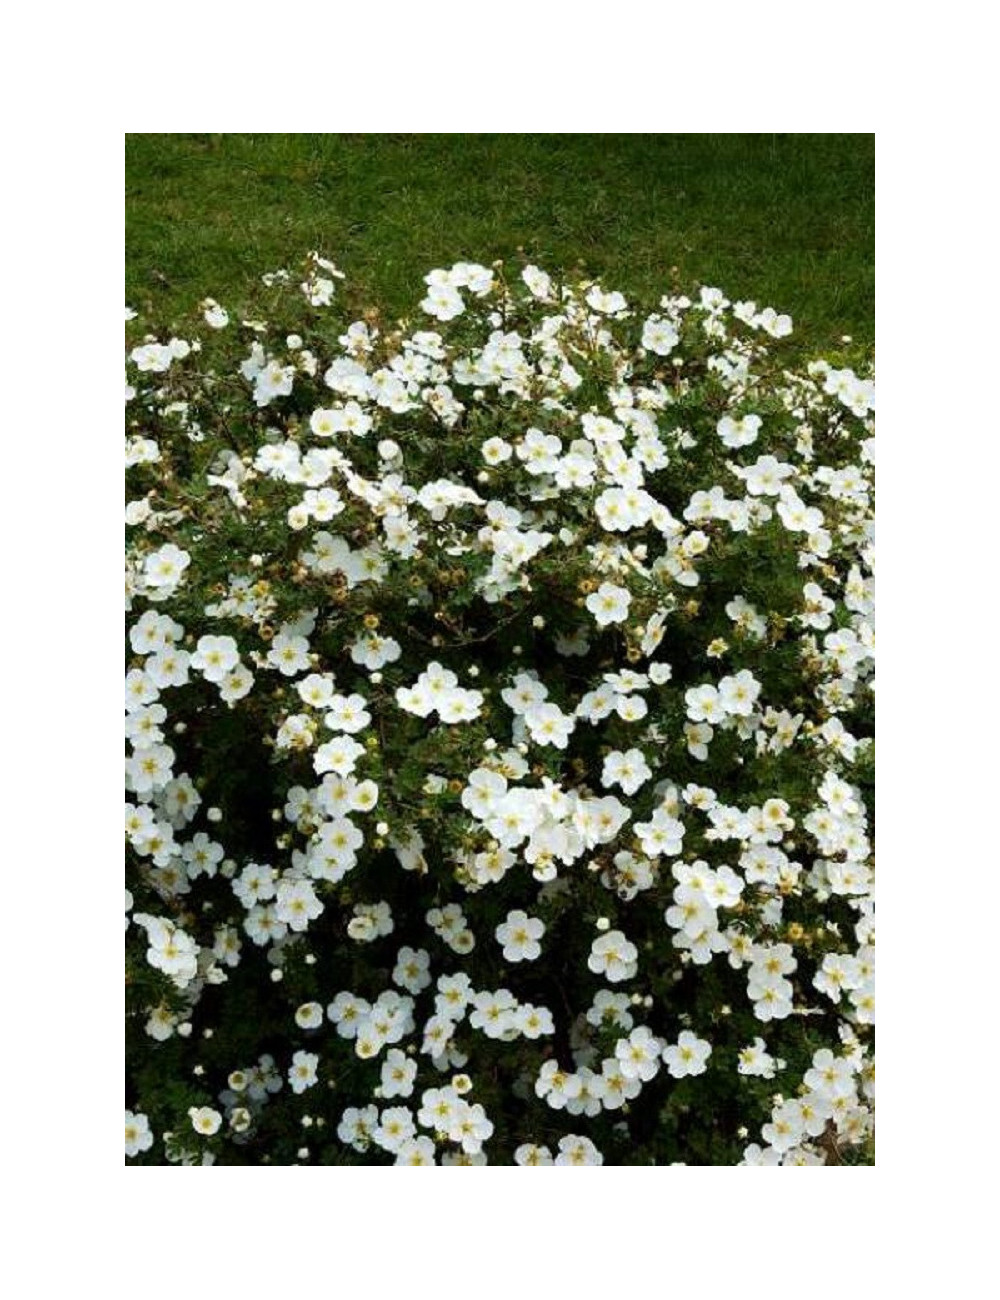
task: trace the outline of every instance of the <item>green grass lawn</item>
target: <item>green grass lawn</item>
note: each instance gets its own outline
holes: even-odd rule
[[[791,313],[806,345],[831,349],[845,332],[864,344],[874,338],[874,135],[223,135],[130,135],[126,143],[126,300],[170,319],[209,294],[230,305],[244,299],[252,279],[318,248],[392,315],[411,311],[422,295],[421,277],[432,267],[513,256],[520,248],[546,268],[583,268],[613,288],[653,295],[671,287],[671,267],[678,268],[683,286],[706,283]]]

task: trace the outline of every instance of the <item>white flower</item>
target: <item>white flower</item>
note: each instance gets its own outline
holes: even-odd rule
[[[611,983],[620,982],[633,977],[637,971],[638,950],[635,945],[629,942],[621,931],[613,930],[599,936],[593,943],[588,961],[588,967],[592,972],[602,975]]]
[[[155,685],[160,689],[185,685],[189,679],[188,669],[190,662],[190,656],[187,652],[171,647],[151,656],[145,662],[145,670]]]
[[[430,285],[426,296],[420,305],[422,310],[439,320],[446,321],[453,319],[464,312],[465,305],[461,296],[450,284],[439,283]]]
[[[646,1082],[652,1079],[659,1071],[661,1054],[663,1045],[646,1026],[639,1026],[632,1031],[628,1038],[619,1040],[615,1046],[615,1054],[620,1072],[625,1079]]]
[[[402,652],[401,644],[392,637],[386,637],[373,633],[367,633],[351,646],[351,657],[354,662],[370,671],[378,671],[386,665],[399,659]]]
[[[792,318],[785,314],[778,315],[773,308],[767,307],[756,317],[756,324],[772,337],[779,338],[789,335],[793,330]]]
[[[306,637],[280,634],[273,639],[266,661],[280,671],[283,675],[291,677],[305,670],[309,665],[309,644]]]
[[[136,752],[126,761],[126,772],[129,786],[139,795],[162,789],[172,778],[172,766],[175,756],[174,751],[168,746],[153,744],[136,748]]]
[[[558,437],[548,435],[537,429],[533,428],[528,430],[516,449],[517,457],[523,461],[528,472],[534,475],[551,473],[556,469],[562,446]]]
[[[586,302],[593,310],[607,314],[617,314],[627,308],[627,303],[623,295],[619,291],[605,292],[597,285],[593,285],[586,294]]]
[[[737,471],[744,479],[748,493],[756,496],[767,495],[778,495],[781,491],[783,481],[794,474],[793,466],[779,461],[772,455],[763,455],[753,464]]]
[[[382,1065],[380,1080],[383,1098],[399,1096],[406,1097],[412,1095],[414,1082],[417,1071],[417,1064],[398,1049],[393,1048],[388,1051]]]
[[[645,493],[638,489],[627,491],[621,488],[609,488],[601,493],[595,501],[595,511],[602,526],[607,531],[626,531],[644,523],[650,518],[650,503],[652,499]]]
[[[433,1166],[435,1162],[435,1144],[428,1136],[420,1136],[405,1140],[397,1150],[396,1155],[395,1166]]]
[[[514,1163],[519,1166],[546,1166],[553,1165],[553,1159],[550,1149],[545,1146],[540,1146],[534,1143],[526,1143],[521,1145],[514,1151]]]
[[[531,706],[523,714],[524,720],[533,740],[540,745],[551,745],[561,749],[565,749],[574,728],[574,720],[572,715],[563,714],[556,704],[544,703]]]
[[[295,1022],[301,1029],[313,1029],[319,1027],[323,1022],[323,1009],[320,1003],[312,1001],[303,1004],[296,1009],[295,1016]]]
[[[484,461],[491,466],[499,465],[510,459],[514,450],[510,443],[499,437],[495,436],[489,438],[482,444],[481,453]]]
[[[220,698],[225,702],[230,704],[247,695],[253,687],[254,677],[243,665],[238,664],[219,682],[220,692]]]
[[[688,751],[692,756],[701,761],[708,760],[708,746],[714,735],[713,727],[705,723],[685,724],[684,730]]]
[[[331,730],[351,734],[355,734],[371,724],[371,714],[367,711],[365,698],[359,694],[355,693],[347,696],[336,694],[331,697],[325,717],[325,724]]]
[[[146,585],[155,589],[172,589],[177,586],[189,565],[191,560],[190,554],[172,543],[168,543],[146,556],[143,568]]]
[[[850,1097],[855,1091],[855,1069],[846,1057],[836,1056],[830,1049],[822,1048],[813,1055],[811,1068],[804,1076],[804,1085],[817,1093],[831,1098]]]
[[[594,616],[599,626],[626,621],[631,600],[631,595],[627,589],[605,582],[586,598],[586,607]]]
[[[197,972],[197,945],[193,939],[169,920],[136,913],[133,918],[135,922],[145,927],[149,944],[146,957],[150,964],[173,978],[178,985],[183,986],[193,980]]]
[[[364,746],[353,740],[350,736],[339,735],[332,740],[318,747],[313,756],[313,768],[319,774],[333,772],[346,777],[352,772],[357,760],[365,751]]]
[[[125,1115],[125,1157],[131,1157],[149,1149],[153,1143],[153,1135],[149,1127],[148,1117],[140,1112],[134,1113],[126,1108]]]
[[[323,910],[323,905],[318,898],[312,885],[308,880],[286,880],[278,882],[275,909],[277,918],[294,931],[303,931],[307,929],[310,921],[318,917]]]
[[[541,946],[538,941],[545,932],[544,923],[537,918],[530,917],[521,910],[509,911],[505,922],[496,928],[495,935],[498,942],[502,945],[504,958],[515,963],[524,960],[533,961],[541,955]]]
[[[603,1156],[589,1138],[571,1134],[559,1139],[559,1153],[555,1159],[554,1164],[558,1166],[603,1166]]]
[[[738,420],[726,415],[718,421],[717,431],[724,446],[735,449],[750,445],[757,439],[762,423],[761,417],[754,415],[748,415]]]
[[[192,1107],[188,1112],[192,1126],[197,1133],[206,1136],[211,1136],[218,1132],[221,1126],[222,1120],[221,1114],[213,1108],[207,1107]]]
[[[484,698],[480,691],[455,688],[441,700],[438,711],[441,721],[445,723],[454,723],[471,721],[479,716]]]
[[[317,1083],[317,1067],[320,1059],[317,1054],[301,1051],[296,1051],[293,1056],[291,1065],[288,1072],[288,1078],[293,1093],[300,1094]]]
[[[682,852],[682,842],[685,832],[684,825],[661,807],[655,810],[649,822],[636,824],[634,828],[639,837],[643,852],[650,857],[665,855],[676,856]]]
[[[752,1044],[741,1049],[738,1055],[738,1071],[741,1074],[773,1079],[776,1071],[776,1061],[767,1051],[764,1039],[757,1037]]]
[[[803,1115],[793,1102],[784,1102],[776,1107],[772,1114],[772,1121],[761,1128],[761,1136],[772,1149],[783,1154],[799,1144],[804,1135]]]
[[[392,973],[393,981],[414,995],[432,983],[429,970],[430,956],[424,949],[416,950],[409,947],[404,947],[399,950],[395,967]]]
[[[224,329],[229,323],[229,313],[213,299],[207,298],[201,304],[204,319],[212,329]]]
[[[679,334],[675,326],[669,321],[660,316],[652,315],[645,321],[642,337],[642,346],[660,356],[668,356],[679,341]]]
[[[544,300],[551,298],[553,291],[552,281],[549,275],[536,266],[530,265],[522,269],[522,278],[532,295],[537,298]]]
[[[515,1021],[516,1027],[522,1035],[530,1040],[536,1039],[544,1035],[552,1035],[555,1031],[555,1024],[552,1014],[547,1008],[534,1006],[528,1003],[522,1003],[517,1009]]]
[[[200,638],[197,644],[195,653],[191,656],[190,667],[200,671],[208,681],[219,683],[235,668],[239,661],[239,651],[233,637],[205,635]]]
[[[605,758],[601,781],[604,786],[619,785],[624,793],[631,796],[647,781],[652,777],[652,771],[649,767],[642,752],[634,748],[624,752],[615,750],[610,752]]]
[[[781,489],[781,496],[777,505],[777,511],[786,528],[793,532],[800,532],[808,534],[816,533],[823,525],[823,514],[818,508],[806,506],[793,489],[786,486]]]
[[[677,1043],[663,1048],[663,1059],[672,1077],[677,1078],[704,1073],[707,1068],[707,1060],[712,1050],[711,1043],[700,1039],[690,1031],[684,1030],[679,1036]]]
[[[333,280],[323,277],[313,277],[299,285],[309,304],[313,306],[327,306],[332,301],[335,285]]]
[[[284,366],[275,359],[271,359],[257,371],[253,378],[254,388],[254,399],[258,407],[265,407],[276,397],[289,395],[292,391],[295,373],[295,367],[291,365]]]
[[[685,700],[688,718],[693,722],[718,722],[722,720],[724,713],[717,689],[709,684],[698,687],[688,689],[685,694]]]
[[[753,713],[755,704],[760,693],[761,686],[749,671],[744,669],[735,675],[723,678],[719,683],[718,694],[718,703],[728,715],[747,717]],[[716,720],[705,714],[703,718],[693,718],[693,720]]]

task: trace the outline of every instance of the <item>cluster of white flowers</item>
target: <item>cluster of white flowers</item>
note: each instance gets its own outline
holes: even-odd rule
[[[459,687],[457,675],[433,661],[420,675],[412,687],[399,687],[396,693],[396,699],[401,709],[424,719],[436,711],[442,722],[451,723],[471,720],[478,717],[483,700],[482,692]]]
[[[843,364],[785,368],[770,351],[792,331],[789,318],[704,287],[696,297],[666,296],[648,313],[598,283],[563,286],[543,270],[459,263],[430,273],[416,323],[339,317],[341,272],[314,253],[302,273],[266,277],[297,311],[295,334],[206,299],[190,339],[134,333],[127,355],[127,527],[126,812],[130,1055],[152,1060],[169,1038],[189,1074],[128,1096],[125,1155],[145,1161],[422,1164],[831,1163],[865,1147],[873,1130],[874,919],[870,779],[873,751],[873,380]],[[553,1110],[590,1135],[553,1131]]]

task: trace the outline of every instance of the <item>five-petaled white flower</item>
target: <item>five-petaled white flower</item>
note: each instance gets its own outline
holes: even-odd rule
[[[502,945],[504,958],[509,961],[535,960],[541,955],[541,946],[539,941],[545,931],[545,926],[541,919],[530,917],[522,910],[513,910],[508,913],[506,921],[496,928],[495,934],[498,942]]]

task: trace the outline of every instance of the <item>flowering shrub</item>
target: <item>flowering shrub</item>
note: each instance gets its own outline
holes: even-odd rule
[[[334,264],[313,254],[303,272],[269,274],[253,320],[208,300],[197,323],[168,338],[132,317],[127,358],[127,1093],[126,1154],[137,1162],[248,1164],[817,1164],[855,1161],[871,1142],[873,1081],[873,381],[849,369],[792,363],[789,318],[707,288],[641,310],[595,283],[564,284],[539,269],[461,264],[429,273],[418,315],[395,326],[356,309]]]

